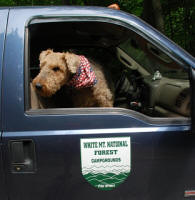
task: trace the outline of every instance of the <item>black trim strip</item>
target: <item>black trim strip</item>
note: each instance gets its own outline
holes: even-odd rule
[[[195,134],[195,100],[194,96],[195,86],[195,68],[194,70],[191,66],[189,74],[190,76],[190,84],[191,88],[190,86],[191,94],[191,110],[190,108],[191,112],[191,124],[192,134]]]

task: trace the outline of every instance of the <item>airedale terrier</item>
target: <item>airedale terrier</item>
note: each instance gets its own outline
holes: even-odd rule
[[[43,97],[50,97],[53,95],[64,86],[68,86],[72,90],[72,94],[71,99],[72,99],[73,107],[113,107],[113,100],[114,96],[112,90],[111,90],[103,72],[102,66],[90,60],[90,63],[86,57],[67,52],[63,53],[59,52],[54,52],[50,49],[46,50],[47,51],[42,51],[39,57],[40,63],[40,73],[34,78],[32,83],[37,93]],[[63,100],[66,101],[66,99]]]

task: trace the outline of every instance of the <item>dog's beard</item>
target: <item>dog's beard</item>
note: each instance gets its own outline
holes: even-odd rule
[[[53,84],[49,83],[51,84],[46,84],[42,85],[42,89],[40,90],[36,89],[36,87],[35,85],[37,84],[33,84],[34,88],[35,87],[36,91],[40,96],[49,98],[50,97],[54,95],[59,89],[60,91],[61,86],[59,85]]]

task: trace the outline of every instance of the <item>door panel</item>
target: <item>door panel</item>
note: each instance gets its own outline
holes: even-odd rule
[[[193,157],[195,152],[194,137],[188,135],[187,132],[179,133],[178,131],[164,132],[162,127],[156,132],[138,129],[130,129],[116,129],[114,134],[110,129],[102,130],[64,131],[54,131],[28,132],[28,134],[24,132],[8,132],[4,134],[5,136],[4,140],[6,144],[11,140],[21,140],[33,139],[35,146],[37,169],[32,173],[11,173],[9,159],[5,161],[8,163],[7,170],[9,184],[8,186],[11,194],[10,199],[63,199],[67,198],[74,199],[127,199],[184,199],[184,190],[193,189],[195,184],[194,177],[194,170],[193,166],[195,165]],[[84,178],[81,171],[80,142],[80,138],[98,138],[127,137],[129,135],[131,139],[131,171],[127,179],[120,185],[116,188],[110,191],[102,191],[91,186]],[[9,149],[4,149],[7,153],[5,158],[9,158]]]

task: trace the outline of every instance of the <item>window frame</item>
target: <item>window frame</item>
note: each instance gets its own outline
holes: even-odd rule
[[[35,16],[29,19],[26,24],[25,29],[25,34],[24,38],[25,42],[24,51],[24,109],[26,115],[35,116],[43,116],[58,115],[62,116],[67,115],[99,115],[103,114],[110,115],[116,114],[117,115],[129,115],[151,124],[162,125],[190,125],[191,121],[189,117],[166,117],[161,118],[155,117],[151,117],[135,111],[126,109],[113,107],[114,108],[63,108],[57,109],[59,108],[40,109],[34,110],[30,109],[30,76],[28,66],[30,65],[29,58],[30,53],[29,36],[29,25],[39,23],[48,22],[46,23],[54,22],[58,23],[59,22],[102,22],[115,24],[126,28],[134,32],[142,37],[155,46],[159,45],[158,46],[161,50],[163,52],[169,56],[175,61],[179,63],[182,67],[186,68],[190,68],[187,63],[185,63],[182,59],[172,52],[165,46],[158,41],[150,35],[146,34],[140,27],[135,24],[130,24],[122,20],[113,18],[96,16],[51,16],[44,15],[40,16]]]

